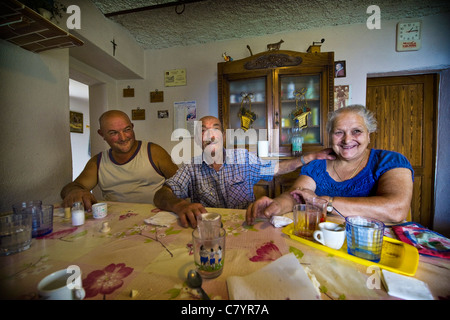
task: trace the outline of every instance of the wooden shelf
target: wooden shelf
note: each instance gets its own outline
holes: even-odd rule
[[[36,53],[51,49],[75,47],[83,45],[83,41],[79,39],[67,32],[16,0],[8,0],[0,2],[0,38],[10,42],[32,52]]]

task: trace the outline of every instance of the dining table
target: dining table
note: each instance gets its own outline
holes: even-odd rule
[[[193,252],[192,228],[182,227],[178,219],[173,219],[171,223],[152,224],[151,218],[163,212],[151,204],[115,202],[107,202],[107,216],[96,220],[91,213],[86,212],[85,224],[74,227],[61,206],[55,205],[52,233],[33,239],[30,248],[22,252],[0,257],[0,300],[11,299],[18,300],[39,299],[37,285],[42,278],[58,270],[76,266],[81,272],[85,294],[84,300],[200,300],[201,296],[197,289],[190,288],[185,280],[188,271],[195,268]],[[268,220],[257,221],[254,225],[246,225],[245,220],[245,210],[221,208],[206,208],[208,212],[220,213],[223,227],[226,231],[226,241],[223,259],[224,265],[222,274],[212,279],[203,279],[203,288],[212,300],[230,300],[230,294],[227,282],[228,277],[244,277],[256,272],[286,255],[293,254],[312,282],[320,300],[394,300],[399,298],[388,294],[384,285],[370,285],[374,274],[373,269],[345,258],[337,256],[295,240]],[[450,298],[450,259],[420,255],[416,272],[412,277],[425,283],[436,300]],[[327,219],[339,221],[339,217],[331,217]]]

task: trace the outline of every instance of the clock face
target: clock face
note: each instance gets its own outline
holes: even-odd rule
[[[407,51],[416,50],[420,49],[421,45],[421,21],[416,21],[414,22],[402,22],[398,23],[397,28],[397,51]]]
[[[403,23],[399,24],[399,39],[402,40],[406,41],[417,40],[420,38],[420,22],[412,22],[410,23]]]

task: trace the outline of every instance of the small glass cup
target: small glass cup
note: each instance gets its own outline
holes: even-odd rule
[[[224,264],[225,252],[225,240],[226,232],[224,228],[221,228],[217,237],[205,239],[200,236],[198,228],[197,228],[192,232],[194,255],[194,260],[197,270],[203,278],[216,278],[222,273]]]
[[[321,211],[317,209],[314,209],[313,205],[309,204],[295,204],[293,210],[294,230],[294,234],[300,237],[312,240],[314,231],[317,229],[322,215]]]
[[[39,237],[45,235],[49,233],[53,230],[53,205],[42,205],[42,201],[38,200],[33,200],[31,201],[25,201],[13,205],[13,209],[14,213],[28,213],[32,215],[32,238]]]
[[[324,199],[316,197],[315,197],[311,200],[313,201],[307,201],[306,204],[312,206],[311,208],[310,206],[310,210],[316,210],[320,211],[319,223],[322,222],[326,222],[327,214],[327,209],[328,201]]]
[[[10,214],[0,215],[0,256],[8,255],[26,250],[30,247],[32,239],[32,215],[29,213],[14,213]]]
[[[381,258],[384,230],[385,225],[381,221],[360,216],[348,216],[346,219],[347,249],[349,254],[368,260],[378,263]]]
[[[210,213],[204,213],[199,216],[197,222],[198,226],[197,228],[201,239],[209,239],[214,238],[219,236],[220,229],[222,226],[221,215],[217,213],[213,213],[209,212]]]
[[[35,236],[40,237],[46,235],[52,232],[53,230],[53,216],[54,206],[52,205],[42,205],[42,212],[40,218],[39,227],[37,230],[37,235]]]

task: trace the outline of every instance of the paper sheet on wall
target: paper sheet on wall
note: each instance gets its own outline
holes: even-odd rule
[[[180,86],[184,86],[187,84],[186,75],[186,69],[176,69],[172,70],[169,70],[165,72],[165,86],[168,87]]]
[[[190,137],[194,138],[194,123],[196,119],[196,101],[182,101],[180,102],[174,102],[174,129],[181,128],[186,129],[190,132]]]

